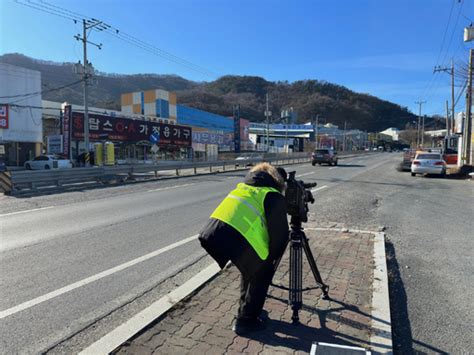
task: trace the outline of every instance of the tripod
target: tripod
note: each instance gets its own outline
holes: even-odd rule
[[[291,216],[289,239],[290,249],[289,272],[290,270],[289,284],[288,288],[281,285],[271,284],[275,287],[289,291],[289,303],[293,309],[292,320],[293,324],[299,324],[299,311],[302,307],[302,292],[318,288],[322,289],[323,299],[328,299],[329,286],[324,283],[321,277],[311,250],[309,246],[308,239],[303,230],[301,219],[295,216]],[[317,287],[303,288],[302,276],[303,266],[302,250],[304,250],[307,259],[315,280]],[[278,267],[282,257],[275,262],[275,271]]]

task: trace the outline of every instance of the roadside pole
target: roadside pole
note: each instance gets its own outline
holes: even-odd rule
[[[466,106],[465,129],[465,134],[463,134],[465,142],[465,148],[463,151],[464,160],[466,165],[473,166],[473,153],[472,148],[473,146],[472,142],[474,138],[472,131],[473,124],[472,119],[472,91],[473,87],[472,84],[473,78],[473,74],[474,50],[470,49],[469,67],[468,80],[466,100]]]
[[[266,108],[265,112],[266,122],[266,151],[269,152],[269,138],[270,120],[271,113],[269,110],[269,101],[268,92],[266,95]]]
[[[446,136],[450,136],[450,132],[449,115],[449,104],[447,99],[446,102]]]
[[[416,101],[415,104],[419,105],[419,111],[417,129],[417,147],[415,148],[418,148],[421,143],[421,123],[421,119],[422,105],[427,102],[425,101],[423,101],[419,100],[421,101]]]
[[[91,44],[95,46],[100,50],[102,48],[102,44],[98,44],[91,42],[87,40],[87,31],[94,28],[99,31],[103,31],[111,27],[99,20],[87,20],[83,19],[83,34],[81,38],[79,34],[74,37],[76,40],[83,42],[83,60],[82,73],[83,81],[84,89],[83,87],[84,101],[84,131],[85,165],[86,167],[90,166],[89,143],[89,127],[88,104],[88,90],[89,80],[92,76],[92,66],[88,64],[87,55],[87,43]]]

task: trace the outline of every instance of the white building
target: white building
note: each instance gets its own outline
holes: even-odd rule
[[[0,159],[5,160],[8,166],[21,166],[27,160],[42,153],[42,121],[41,98],[41,72],[27,69],[4,63],[0,63]]]
[[[392,128],[387,128],[386,130],[379,132],[382,134],[392,137],[393,141],[398,141],[399,139],[400,130],[396,128],[390,127]]]

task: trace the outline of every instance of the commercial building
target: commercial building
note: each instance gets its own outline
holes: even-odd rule
[[[267,126],[265,123],[250,123],[250,138],[256,145],[258,150],[274,152],[299,152],[311,150],[316,147],[321,148],[330,148],[340,150],[356,150],[366,147],[367,143],[367,133],[359,130],[342,130],[337,126],[329,123],[324,125],[302,124],[271,124]],[[267,147],[266,140],[267,130],[269,138],[269,146]]]
[[[238,129],[242,149],[248,149],[251,145],[248,136],[248,131],[249,122],[244,119],[237,120],[240,124],[236,125],[233,118],[223,116],[183,105],[178,104],[175,93],[162,90],[150,90],[138,92],[128,93],[121,95],[122,103],[122,113],[127,114],[132,113],[155,117],[177,124],[191,127],[192,131],[192,155],[195,159],[216,157],[218,152],[227,152],[235,150],[235,137],[236,129]]]
[[[42,135],[41,98],[41,74],[40,72],[4,63],[0,63],[0,158],[10,166],[22,166],[26,160],[28,160],[42,153]]]

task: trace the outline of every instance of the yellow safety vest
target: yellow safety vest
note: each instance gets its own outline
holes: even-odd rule
[[[267,187],[255,187],[243,183],[239,183],[236,188],[228,194],[228,195],[221,203],[212,214],[211,217],[220,220],[236,229],[249,243],[262,260],[266,260],[269,254],[269,237],[268,233],[264,207],[264,201],[265,197],[268,192],[275,192],[279,193],[278,189]]]

